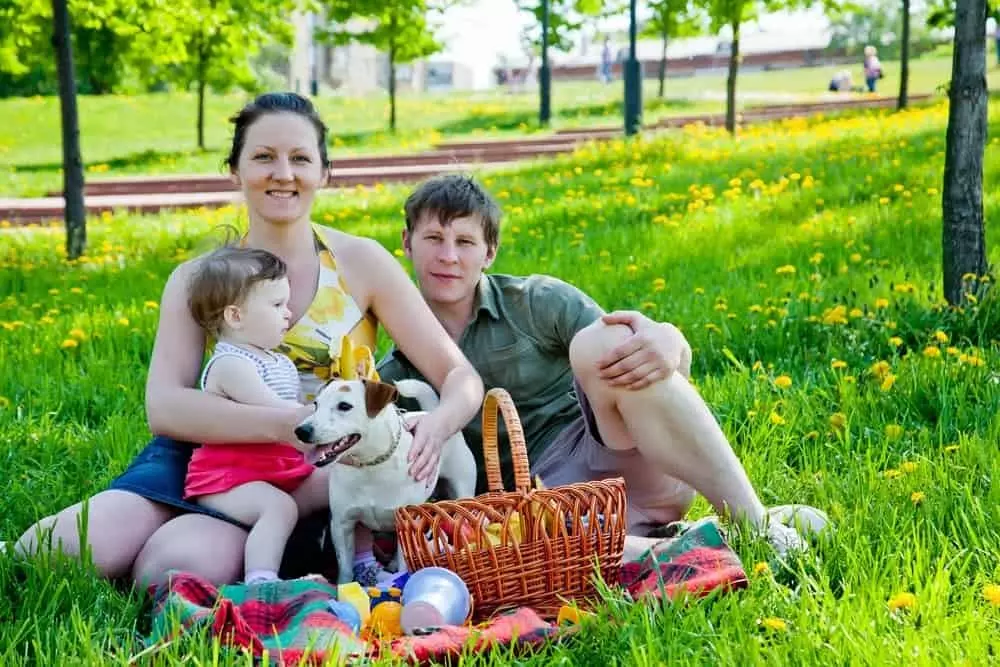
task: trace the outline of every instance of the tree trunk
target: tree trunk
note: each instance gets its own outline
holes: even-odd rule
[[[84,178],[80,148],[78,114],[76,100],[76,81],[74,69],[69,15],[66,0],[52,0],[53,18],[53,46],[56,54],[60,96],[63,158],[63,179],[64,215],[66,230],[66,250],[68,259],[76,259],[83,254],[86,244],[85,210],[84,201]]]
[[[667,66],[667,58],[668,36],[665,32],[662,36],[662,49],[661,58],[659,66],[659,88],[658,95],[660,99],[664,98],[665,81]]]
[[[736,124],[736,87],[739,58],[740,27],[741,23],[740,18],[735,18],[731,25],[733,33],[729,63],[727,82],[727,102],[725,124],[726,128],[731,134],[735,134]]]
[[[902,0],[902,31],[900,65],[900,80],[899,93],[897,103],[897,109],[903,109],[907,107],[908,103],[909,57],[910,43],[910,0]]]
[[[983,163],[987,124],[986,49],[986,0],[957,0],[955,12],[955,30],[945,162],[942,205],[943,217],[943,248],[944,296],[951,305],[961,305],[966,292],[979,293],[980,289],[965,276],[982,276],[987,272],[983,199]]]
[[[389,57],[389,72],[388,87],[390,106],[390,115],[389,126],[392,133],[396,132],[396,72],[395,53],[396,49],[394,41],[390,46],[388,55]]]
[[[208,39],[203,33],[198,36],[196,73],[197,97],[197,116],[196,121],[197,145],[200,150],[205,150],[204,127],[204,113],[207,72],[207,67],[209,55]]]

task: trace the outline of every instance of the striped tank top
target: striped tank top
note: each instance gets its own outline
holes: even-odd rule
[[[262,381],[281,399],[295,401],[301,401],[300,391],[301,387],[299,373],[291,359],[283,354],[264,350],[254,351],[221,341],[216,343],[212,355],[204,367],[200,383],[203,390],[208,372],[214,362],[221,357],[232,356],[243,358],[253,363]]]

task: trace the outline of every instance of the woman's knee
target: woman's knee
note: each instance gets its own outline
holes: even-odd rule
[[[108,490],[41,520],[23,534],[16,545],[18,553],[29,555],[52,551],[76,558],[84,554],[106,578],[118,578],[128,574],[137,555],[148,538],[175,514],[170,508],[127,491]],[[82,548],[81,535],[85,535],[86,549]]]
[[[163,583],[171,570],[185,571],[198,575],[217,585],[235,582],[240,578],[243,568],[243,555],[247,533],[243,529],[219,519],[199,514],[185,514],[166,523],[149,538],[135,560],[132,574],[137,585],[143,588]]]

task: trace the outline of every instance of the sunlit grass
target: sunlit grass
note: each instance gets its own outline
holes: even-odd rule
[[[940,199],[946,108],[940,104],[927,109],[753,127],[734,141],[720,131],[695,127],[659,138],[595,144],[551,163],[484,176],[506,211],[497,272],[547,272],[578,284],[607,308],[634,308],[680,326],[695,347],[694,381],[721,421],[766,503],[805,502],[829,511],[837,531],[791,570],[781,570],[760,543],[735,543],[751,579],[748,590],[661,608],[609,604],[578,638],[519,663],[659,665],[675,661],[704,664],[988,664],[1000,645],[1000,609],[990,586],[1000,583],[1000,507],[997,410],[1000,404],[997,304],[968,299],[961,312],[941,306]],[[142,409],[143,385],[163,281],[173,265],[212,242],[214,226],[240,218],[238,209],[156,216],[113,216],[91,220],[88,257],[68,266],[62,259],[63,236],[59,227],[0,230],[0,453],[3,457],[1,535],[12,539],[35,519],[102,489],[149,437]],[[147,632],[143,599],[93,579],[78,567],[43,562],[21,568],[0,557],[0,663],[123,663],[142,649],[134,634]],[[374,237],[399,255],[400,208],[407,188],[392,186],[324,194],[316,221]],[[996,138],[986,152],[987,239],[995,238],[1000,205]],[[162,663],[215,660],[208,640],[191,639],[161,651]],[[477,663],[501,664],[514,659],[498,654]],[[225,653],[222,664],[247,664],[246,659]],[[1000,117],[992,114],[991,137],[1000,129]],[[701,500],[691,515],[709,511]]]

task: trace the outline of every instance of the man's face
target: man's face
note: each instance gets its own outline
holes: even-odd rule
[[[421,293],[429,303],[442,305],[458,303],[474,297],[479,279],[484,270],[491,265],[495,257],[496,249],[487,246],[479,216],[457,217],[446,225],[442,225],[436,216],[425,214],[416,224],[412,232],[403,231],[403,244],[407,256],[412,262]]]

